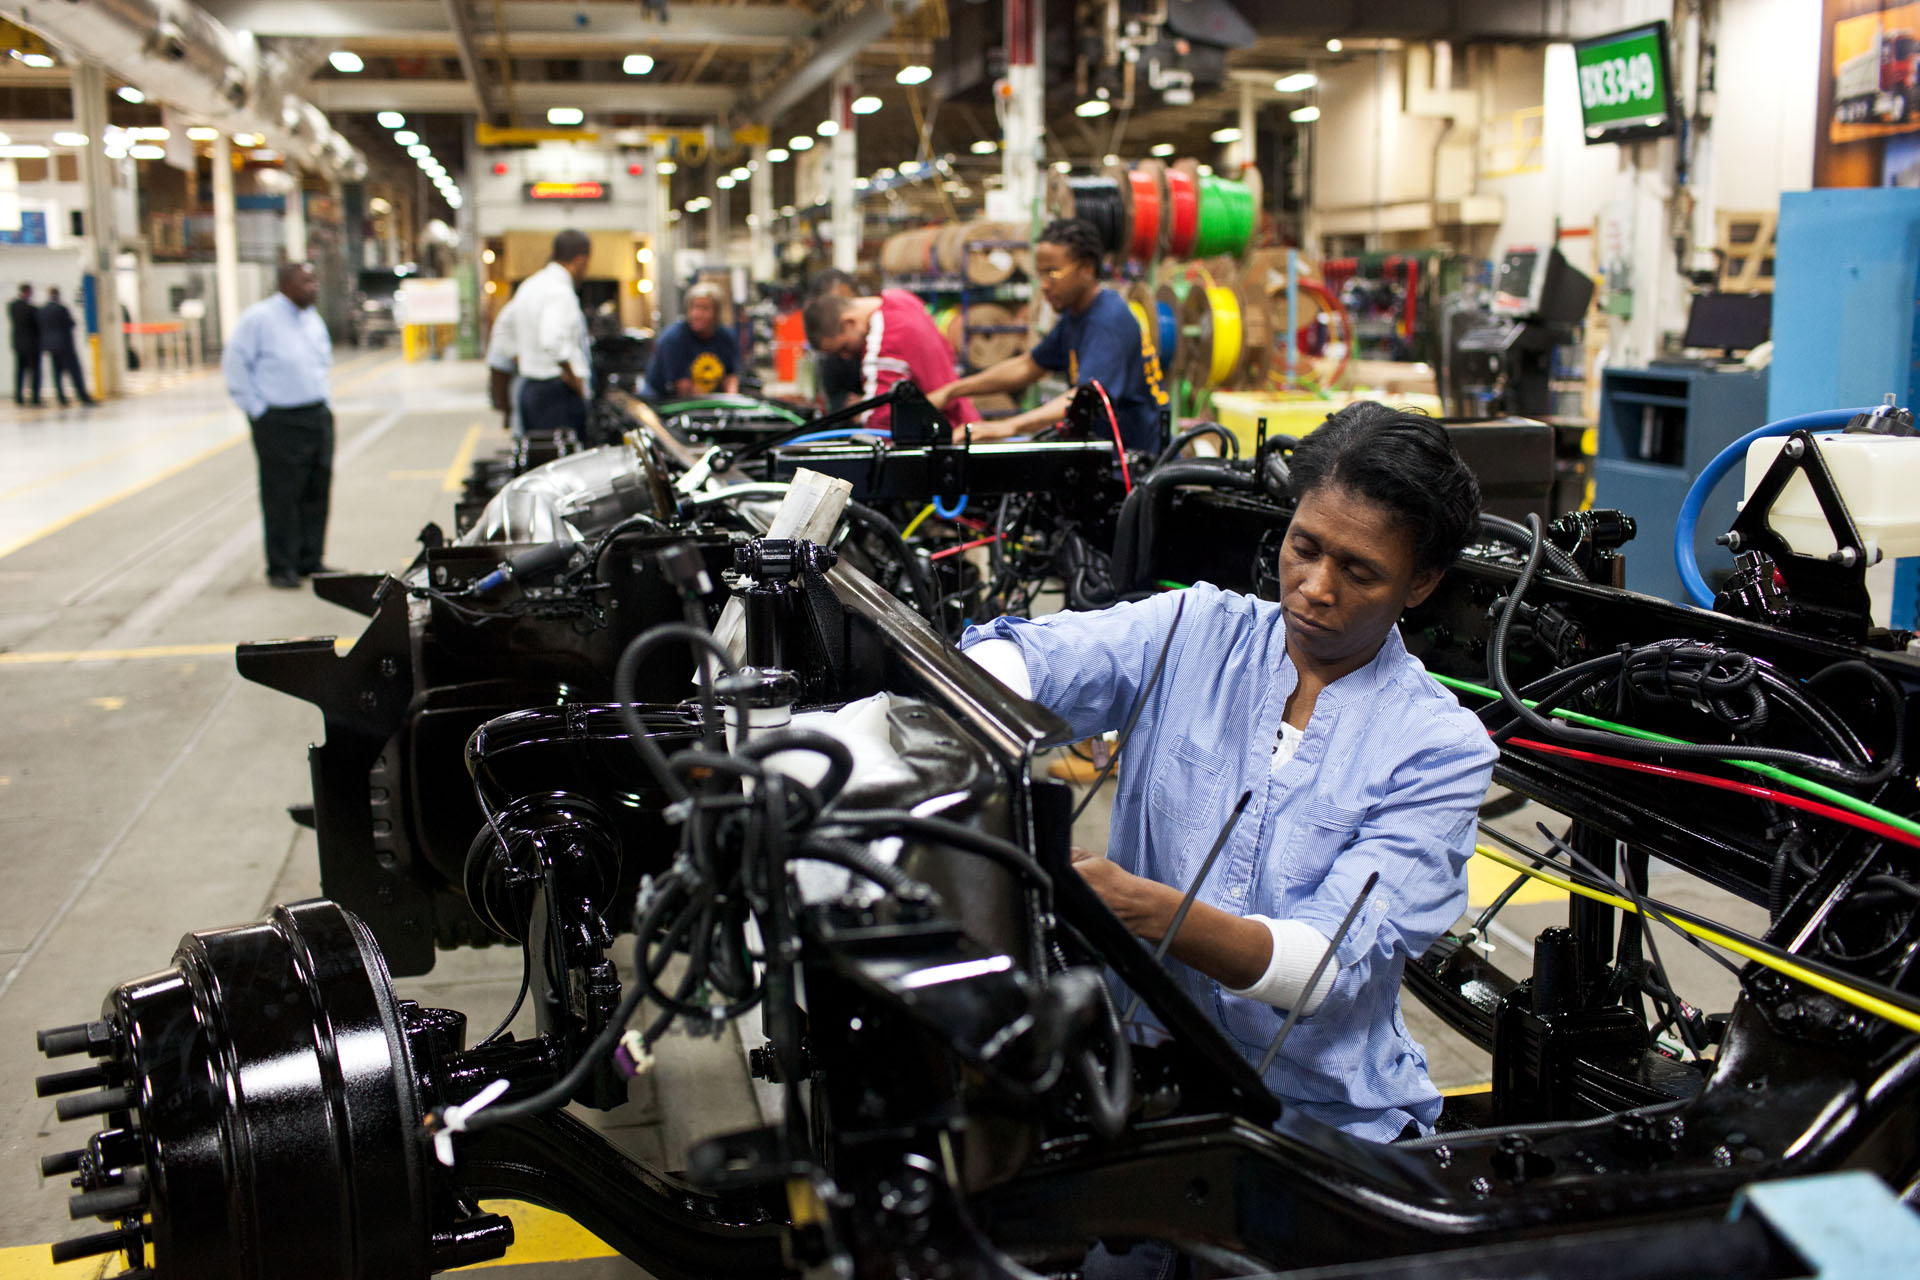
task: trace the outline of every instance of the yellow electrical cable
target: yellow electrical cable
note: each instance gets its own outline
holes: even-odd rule
[[[1129,297],[1127,305],[1134,316],[1143,336],[1148,339],[1152,339],[1156,335],[1157,330],[1154,324],[1150,322],[1147,309],[1140,302]]]
[[[935,513],[935,509],[932,504],[928,504],[912,519],[902,531],[903,540],[912,536],[921,524]]]
[[[1211,344],[1206,384],[1213,388],[1222,385],[1231,375],[1239,360],[1243,339],[1243,333],[1239,302],[1232,290],[1216,286],[1207,286],[1205,293],[1211,318]]]
[[[1709,928],[1663,912],[1664,918],[1680,929],[1708,943],[1823,992],[1843,1002],[1888,1021],[1908,1031],[1920,1033],[1920,1016],[1871,994],[1846,985],[1794,963],[1749,946]],[[1561,889],[1639,915],[1633,902],[1530,866],[1485,845],[1475,845],[1475,852],[1505,867]]]

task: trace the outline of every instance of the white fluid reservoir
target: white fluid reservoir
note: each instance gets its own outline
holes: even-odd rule
[[[1865,433],[1815,435],[1814,440],[1864,543],[1870,566],[1866,576],[1876,625],[1915,629],[1916,584],[1920,584],[1920,436],[1899,437]],[[1799,554],[1824,558],[1838,546],[1806,475],[1796,472],[1773,504],[1768,520],[1773,530]],[[1789,439],[1774,437],[1757,440],[1746,453],[1742,507]]]

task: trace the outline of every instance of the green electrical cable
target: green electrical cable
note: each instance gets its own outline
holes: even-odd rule
[[[1201,258],[1224,254],[1240,255],[1247,247],[1254,231],[1254,208],[1251,190],[1242,183],[1208,175],[1199,179],[1198,204],[1199,224],[1193,251],[1193,257]]]
[[[1777,781],[1920,838],[1920,823],[1854,797],[1836,789],[1768,764],[1739,760],[1726,760],[1727,764]],[[1692,746],[1686,740],[1632,727],[1573,711],[1555,708],[1548,714],[1566,721],[1648,741]],[[1429,673],[1440,684],[1457,692],[1470,692],[1495,701],[1502,698],[1496,690],[1465,680]],[[1523,699],[1529,707],[1538,706],[1537,702]]]

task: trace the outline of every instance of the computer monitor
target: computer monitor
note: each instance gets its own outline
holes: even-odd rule
[[[1691,349],[1720,350],[1730,357],[1736,352],[1749,351],[1766,341],[1770,334],[1772,294],[1768,293],[1731,293],[1705,292],[1693,297],[1682,345]]]
[[[1496,279],[1492,309],[1499,314],[1536,320],[1551,325],[1571,326],[1579,323],[1584,317],[1594,291],[1593,281],[1573,267],[1556,247],[1543,252],[1535,248],[1525,247],[1509,251],[1503,258]]]

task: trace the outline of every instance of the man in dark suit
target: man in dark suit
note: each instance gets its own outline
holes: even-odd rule
[[[49,287],[48,301],[39,311],[40,343],[50,362],[55,389],[62,407],[68,403],[62,376],[70,378],[76,395],[81,404],[90,406],[96,402],[88,393],[78,358],[74,335],[76,324],[71,312],[61,303],[58,288]]]
[[[8,311],[16,370],[15,385],[15,400],[18,405],[41,405],[41,348],[38,309],[33,305],[31,284],[20,284],[17,297],[10,301]],[[25,386],[30,377],[33,397],[29,403],[25,395]]]

